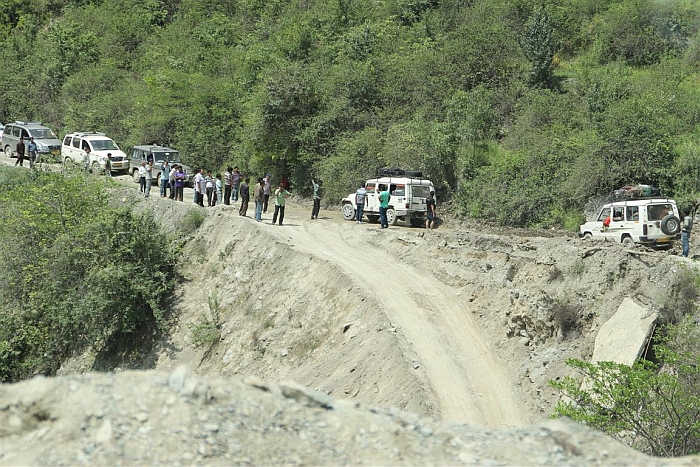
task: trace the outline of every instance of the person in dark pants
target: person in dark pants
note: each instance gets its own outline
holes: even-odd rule
[[[285,208],[285,198],[289,196],[290,194],[284,187],[283,183],[280,183],[279,187],[275,190],[274,194],[275,202],[275,206],[272,221],[273,226],[276,222],[279,214],[279,225],[282,226],[283,224]]]
[[[323,182],[317,179],[313,178],[311,180],[313,188],[313,206],[311,215],[311,219],[317,219],[319,214],[321,197],[321,189]]]
[[[268,204],[271,191],[271,174],[267,173],[264,178],[263,191],[263,206],[262,204],[263,213],[267,213]]]
[[[378,195],[380,204],[379,206],[380,220],[380,228],[388,228],[387,210],[389,206],[390,194],[388,185],[383,192],[382,190]]]
[[[425,227],[430,230],[434,229],[435,224],[436,210],[436,203],[434,197],[435,194],[434,191],[430,191],[429,195],[426,199],[426,210],[427,208],[426,216]]]
[[[240,186],[240,191],[239,189],[240,194],[241,204],[239,211],[239,215],[246,217],[247,213],[250,192],[249,187],[250,178],[245,178],[244,182]]]
[[[690,247],[689,240],[693,225],[693,219],[691,215],[690,216],[690,211],[686,210],[683,214],[684,214],[681,230],[682,256],[685,257],[689,257],[689,251]]]
[[[230,165],[226,170],[224,177],[224,198],[223,203],[229,206],[232,192],[232,173],[233,169]]]
[[[25,154],[25,144],[22,137],[20,137],[20,139],[16,146],[16,150],[17,160],[15,164],[16,165],[18,165],[23,166],[23,162]]]

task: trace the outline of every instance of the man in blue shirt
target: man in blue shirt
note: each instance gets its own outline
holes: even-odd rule
[[[38,163],[37,150],[38,149],[33,137],[30,137],[29,143],[27,145],[27,150],[29,158],[30,167],[33,167],[35,163]]]
[[[387,210],[389,205],[390,194],[388,190],[388,186],[386,186],[384,190],[379,192],[378,196],[379,202],[380,224],[380,228],[388,228]]]

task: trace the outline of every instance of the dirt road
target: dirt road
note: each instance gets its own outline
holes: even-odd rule
[[[415,351],[438,398],[444,420],[463,422],[484,426],[516,426],[525,422],[510,392],[513,384],[501,362],[497,361],[482,336],[482,332],[472,318],[467,300],[455,288],[445,285],[433,276],[419,271],[386,253],[362,237],[376,233],[387,236],[394,236],[409,228],[401,226],[380,231],[377,224],[359,224],[342,221],[339,213],[324,211],[321,219],[313,220],[307,218],[308,212],[293,203],[288,209],[284,226],[260,225],[284,242],[300,251],[319,256],[333,263],[355,280],[372,296],[376,298],[391,321],[401,328]]]

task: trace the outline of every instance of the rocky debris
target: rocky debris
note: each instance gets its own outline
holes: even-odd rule
[[[637,465],[698,465],[700,458],[660,459],[647,457],[601,434],[566,420],[550,420],[520,429],[488,429],[442,422],[393,409],[379,409],[345,401],[338,401],[294,383],[273,384],[250,377],[246,379],[194,376],[181,367],[171,372],[139,371],[105,374],[92,373],[52,378],[38,377],[21,383],[0,385],[0,465],[417,465]]]

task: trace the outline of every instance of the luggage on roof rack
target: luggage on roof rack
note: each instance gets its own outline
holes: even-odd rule
[[[421,178],[423,174],[421,171],[413,171],[407,170],[397,167],[387,167],[378,169],[377,174],[378,177],[400,177]]]
[[[648,185],[641,184],[634,186],[625,186],[613,191],[612,196],[614,201],[645,198],[656,197],[661,195],[661,191],[659,188]]]

